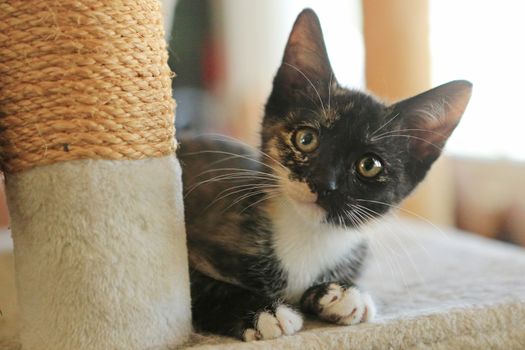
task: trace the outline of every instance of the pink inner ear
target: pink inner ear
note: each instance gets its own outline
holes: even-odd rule
[[[410,130],[410,143],[417,151],[421,157],[439,154],[451,134],[459,122],[465,110],[471,95],[472,86],[469,82],[463,81],[453,81],[403,101],[397,104],[400,113],[405,114],[402,129]]]
[[[446,94],[440,94],[433,100],[429,100],[427,109],[422,111],[422,116],[426,121],[426,128],[435,132],[433,135],[440,137],[436,134],[440,132],[445,139],[444,141],[449,137],[452,132],[459,122],[468,104],[471,94],[471,85],[469,84],[457,83],[453,82],[442,86],[444,91],[439,91]]]
[[[318,17],[311,9],[304,9],[298,16],[295,22],[291,33],[288,40],[288,46],[301,45],[315,52],[319,47],[317,46],[324,46],[322,31]],[[308,44],[313,44],[310,48]]]
[[[294,76],[301,73],[305,75],[312,81],[317,81],[330,80],[332,75],[332,71],[326,50],[321,27],[318,18],[312,10],[306,9],[298,16],[288,40],[283,59],[283,71]]]

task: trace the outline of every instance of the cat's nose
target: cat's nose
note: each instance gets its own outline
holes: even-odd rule
[[[324,208],[328,210],[338,204],[342,200],[341,194],[336,181],[328,181],[330,182],[325,182],[323,187],[318,187],[317,193],[318,195],[317,200],[317,204]]]
[[[334,191],[338,189],[337,172],[333,169],[322,169],[322,171],[315,176],[315,183],[318,191]]]
[[[333,179],[323,184],[323,186],[320,186],[320,191],[322,196],[328,196],[332,193],[338,189],[337,183],[335,179]]]
[[[325,177],[321,179],[318,179],[316,186],[317,188],[317,192],[320,197],[328,197],[338,190],[338,184],[335,176],[328,176],[330,177]]]
[[[337,187],[337,182],[335,178],[331,178],[327,183],[326,186],[327,184],[326,190],[331,191],[337,190],[338,186]]]

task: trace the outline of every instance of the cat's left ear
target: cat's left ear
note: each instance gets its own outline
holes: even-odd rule
[[[308,91],[312,89],[318,90],[310,92],[322,95],[328,94],[328,85],[336,83],[327,53],[319,20],[313,10],[309,9],[305,9],[300,13],[295,22],[286,46],[282,62],[274,81],[274,89],[278,90],[289,98],[295,93]]]
[[[439,156],[443,147],[460,120],[470,99],[472,90],[472,85],[469,81],[459,80],[447,83],[410,98],[397,103],[393,107],[393,115],[397,118],[398,131],[391,134],[405,135],[409,143],[411,152],[419,160],[420,164],[430,166]]]

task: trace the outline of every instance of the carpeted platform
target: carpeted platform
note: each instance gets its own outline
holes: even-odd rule
[[[187,347],[193,349],[344,349],[525,349],[525,250],[502,243],[487,240],[450,229],[442,230],[426,223],[391,220],[371,234],[373,253],[361,285],[374,296],[378,307],[378,316],[374,323],[345,327],[329,325],[310,320],[306,324],[305,329],[296,335],[271,341],[243,343],[233,339],[195,334]],[[0,267],[0,349],[17,349],[16,334],[18,325],[15,306],[13,276],[13,261],[5,234],[0,234]]]

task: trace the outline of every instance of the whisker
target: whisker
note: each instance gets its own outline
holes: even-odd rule
[[[421,141],[430,145],[441,151],[443,150],[442,147],[440,147],[429,141],[425,139],[411,135],[386,135],[388,136],[378,137],[380,138],[375,137],[372,141],[376,141],[391,137],[402,137],[415,139]]]
[[[389,251],[392,257],[390,261],[393,267],[395,267],[397,271],[397,275],[401,277],[405,290],[409,290],[409,286],[407,282],[405,274],[403,272],[402,266],[398,260],[399,256],[395,250],[387,245],[381,240],[378,239],[374,241],[384,247]],[[375,221],[375,219],[361,209],[356,207],[355,209],[357,213],[358,213],[368,221],[373,220]]]
[[[195,186],[196,185],[205,183],[210,182],[228,180],[232,180],[255,179],[266,180],[270,182],[274,180],[273,178],[270,178],[263,175],[255,174],[251,174],[247,172],[236,172],[234,173],[230,173],[220,174],[203,180],[194,185]]]
[[[270,193],[270,191],[264,191],[261,190],[242,195],[234,200],[231,204],[224,209],[223,212],[225,212],[232,207],[237,204],[251,197],[259,195],[264,195],[268,193]],[[280,192],[276,190],[274,190],[274,193]]]
[[[224,175],[219,175],[199,182],[189,187],[186,191],[184,197],[185,198],[194,191],[194,190],[203,185],[212,182],[226,181],[236,182],[256,179],[269,181],[270,179],[263,177],[251,174],[222,174]]]
[[[388,125],[400,115],[400,113],[397,113],[389,120],[377,129],[371,134],[372,137],[379,131]]]
[[[260,183],[256,184],[250,184],[252,183],[248,184],[244,184],[230,187],[221,191],[218,195],[218,196],[228,191],[235,190],[241,188],[249,188],[268,187],[280,187],[279,185],[265,184]]]
[[[282,194],[279,193],[276,193],[272,195],[268,195],[268,194],[261,199],[249,205],[243,209],[240,213],[244,213],[243,212],[251,207],[256,205],[266,200],[267,200],[278,197]]]
[[[374,243],[377,244],[376,248],[381,248],[385,251],[388,251],[387,254],[379,254],[387,260],[388,264],[391,274],[392,278],[396,279],[396,275],[397,276],[401,275],[400,271],[400,266],[397,265],[393,259],[392,251],[390,248],[385,245],[380,240],[374,239],[371,235],[367,235],[368,238],[372,238]],[[362,230],[369,230],[365,225],[366,220],[360,212],[356,210],[354,212],[357,218],[359,223]],[[402,275],[402,282],[407,290],[408,287],[407,284]],[[371,246],[373,249],[374,247],[372,244]],[[389,255],[392,255],[391,259]],[[394,271],[396,268],[397,272]]]
[[[314,90],[318,97],[323,111],[324,111],[326,117],[327,114],[324,106],[323,101],[318,91],[315,87],[310,79],[297,67],[291,64],[284,62],[282,63],[292,68],[302,75],[304,77]]]
[[[433,223],[427,218],[400,206],[395,205],[379,201],[373,200],[360,199],[356,199],[356,201],[366,202],[373,203],[386,206],[402,211],[406,213],[414,216],[424,221],[431,226],[436,229],[439,233],[443,235],[443,237],[449,238],[446,233]]]
[[[414,111],[415,112],[419,113],[417,114],[422,114],[426,116],[428,118],[434,120],[439,120],[439,117],[436,115],[431,112],[433,111],[429,111],[425,109],[421,108]],[[435,114],[441,114],[444,112],[442,111],[436,111],[437,113]],[[443,106],[439,107],[442,109],[445,107]]]
[[[345,211],[347,214],[351,222],[354,227],[358,228],[359,224],[358,226],[356,219],[355,221],[355,214],[351,211]]]
[[[371,240],[374,244],[369,245],[373,255],[380,256],[387,260],[387,264],[389,268],[392,278],[396,279],[396,276],[400,274],[400,267],[394,263],[393,259],[394,257],[391,258],[392,251],[385,246],[382,242],[372,235],[366,235],[367,239]],[[356,210],[356,205],[346,205],[350,210],[350,217],[354,218],[355,226],[361,231],[366,234],[366,230],[367,231],[371,230],[365,224],[365,220],[362,216],[362,214],[358,214],[359,210]],[[372,259],[378,271],[382,271],[381,267],[382,267],[379,263],[379,259]],[[385,254],[379,251],[380,249],[383,251],[389,251]],[[396,267],[397,272],[393,271]],[[405,286],[406,289],[406,283]]]
[[[288,169],[277,160],[268,154],[256,147],[250,145],[243,141],[227,135],[224,135],[216,133],[205,133],[200,135],[196,137],[198,137],[202,136],[205,137],[209,137],[215,140],[215,141],[236,143],[246,147],[254,151],[271,160],[281,167],[285,169]]]
[[[267,176],[272,179],[281,179],[281,177],[277,175],[272,173],[268,173],[260,171],[250,169],[240,168],[216,168],[214,169],[209,169],[202,172],[195,176],[195,177],[199,177],[208,173],[223,171],[235,171],[241,173],[246,173],[255,174],[263,176]]]
[[[240,193],[247,191],[253,191],[254,189],[263,190],[273,188],[277,188],[281,187],[277,185],[270,186],[262,184],[256,185],[248,184],[250,185],[244,185],[234,186],[233,188],[229,188],[220,192],[214,200],[204,208],[204,210],[208,209],[210,207],[214,204],[221,200],[226,198],[232,195]],[[238,188],[241,187],[240,189]]]
[[[320,119],[323,119],[323,116],[320,115],[319,112],[315,111],[311,109],[302,107],[303,108],[298,108],[298,110],[302,110],[310,112],[316,116]],[[319,122],[315,121],[316,127],[319,128],[320,128]]]
[[[223,162],[226,162],[233,159],[238,158],[238,157],[236,154],[235,156],[231,156],[222,158],[218,160],[214,161],[208,165],[208,168],[210,168],[214,166]]]
[[[343,221],[342,216],[338,213],[337,217],[338,216],[339,225],[342,226],[343,226]]]
[[[206,153],[219,154],[229,155],[255,162],[272,170],[274,170],[274,168],[270,165],[259,160],[243,155],[233,153],[225,151],[213,150],[203,150],[201,151],[185,153],[183,155],[190,156],[198,155]],[[284,166],[283,167],[286,169]]]
[[[423,278],[422,278],[418,268],[410,254],[406,249],[398,235],[391,227],[387,226],[386,227],[389,231],[396,242],[398,246],[403,252],[406,257],[409,261],[413,269],[416,273],[417,277],[420,282],[423,282]],[[365,215],[369,217],[369,219],[375,222],[379,222],[378,218],[373,217],[373,216],[370,212],[377,215],[381,215],[378,212],[364,206],[360,205],[356,205],[356,208],[362,211]]]
[[[331,109],[331,92],[332,86],[333,72],[331,72],[328,86],[328,111],[332,110]]]
[[[260,190],[258,191],[254,191],[240,196],[233,200],[232,201],[223,211],[223,213],[228,211],[231,208],[237,204],[243,201],[248,199],[248,198],[266,194],[267,193],[261,190]]]
[[[391,134],[400,133],[408,131],[411,131],[424,132],[440,136],[441,137],[446,138],[447,136],[432,130],[424,129],[411,128],[407,129],[403,129],[387,131],[371,138],[372,141],[383,136],[385,136]]]
[[[363,206],[358,204],[355,206],[357,206],[363,209],[376,214],[376,215],[380,216],[383,215],[374,210],[365,206]],[[397,223],[406,227],[404,222],[400,219],[396,213],[392,213],[392,218],[395,218]],[[416,242],[420,248],[424,251],[428,258],[430,255],[425,247],[421,243],[417,242]],[[386,227],[393,233],[397,235],[397,233],[388,226]],[[374,220],[379,221],[378,217]]]

